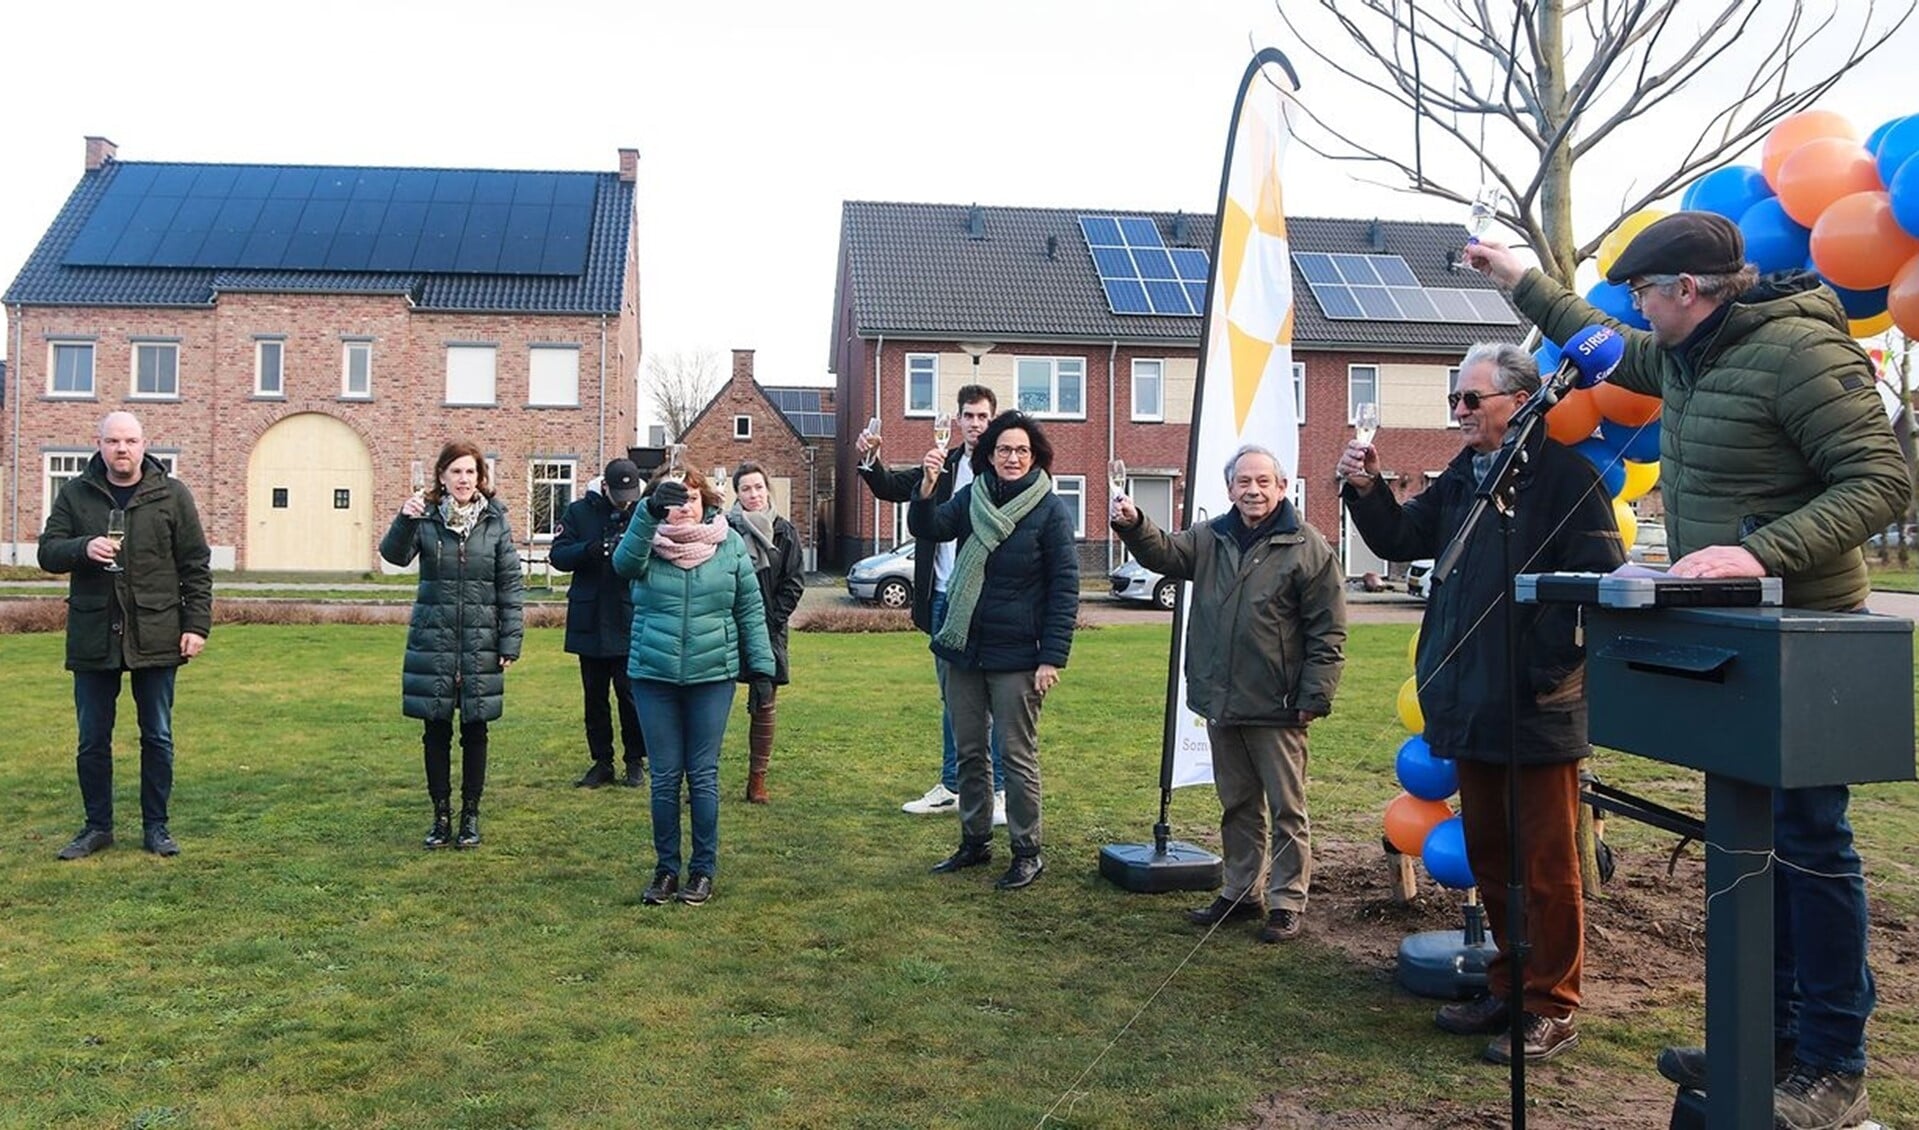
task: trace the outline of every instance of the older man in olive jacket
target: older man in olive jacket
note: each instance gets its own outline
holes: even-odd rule
[[[1301,520],[1286,496],[1287,481],[1272,452],[1247,445],[1226,462],[1225,475],[1233,509],[1216,519],[1174,535],[1162,532],[1125,497],[1115,499],[1113,527],[1141,563],[1165,575],[1193,581],[1185,663],[1189,707],[1206,719],[1216,787],[1222,804],[1221,837],[1226,859],[1222,891],[1209,906],[1188,912],[1188,920],[1207,927],[1234,917],[1266,917],[1257,937],[1272,944],[1298,936],[1311,876],[1310,832],[1305,795],[1308,723],[1329,713],[1343,668],[1345,617],[1342,567],[1321,534]]]
[[[62,860],[81,859],[113,844],[112,739],[122,672],[129,672],[141,737],[141,802],[145,849],[163,857],[179,854],[168,827],[174,753],[171,719],[176,670],[203,649],[211,626],[210,550],[190,491],[147,454],[143,427],[133,414],[117,410],[101,419],[97,453],[55,499],[38,545],[38,563],[47,572],[69,574],[66,668],[73,672],[78,733],[77,769],[86,825],[57,855]],[[123,540],[108,536],[110,514],[123,516]]]

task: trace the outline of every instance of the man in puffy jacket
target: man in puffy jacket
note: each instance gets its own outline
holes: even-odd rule
[[[81,475],[64,486],[54,502],[38,544],[38,564],[49,573],[70,573],[66,667],[73,672],[78,733],[77,767],[86,825],[57,855],[62,860],[81,859],[113,844],[112,739],[122,672],[129,673],[141,737],[141,803],[145,849],[163,857],[180,852],[168,829],[174,753],[171,718],[177,669],[201,652],[211,628],[210,552],[190,490],[147,454],[143,426],[131,413],[116,410],[99,424],[98,450]],[[124,542],[107,537],[109,514],[118,510],[124,517]]]
[[[635,789],[645,784],[645,746],[626,670],[633,612],[629,583],[615,574],[610,560],[644,488],[638,469],[631,460],[620,458],[609,462],[596,492],[590,484],[586,494],[566,507],[548,557],[554,567],[574,574],[569,586],[564,651],[578,656],[584,699],[584,727],[591,763],[575,787],[597,788],[614,782],[613,719],[608,703],[609,688],[617,709],[624,767],[620,784]]]
[[[1657,221],[1635,237],[1607,272],[1608,281],[1626,284],[1652,331],[1625,330],[1627,352],[1612,382],[1662,399],[1661,482],[1676,577],[1781,576],[1785,605],[1831,611],[1859,610],[1870,590],[1860,546],[1906,507],[1910,493],[1907,469],[1875,390],[1872,362],[1852,338],[1838,297],[1807,271],[1761,276],[1745,260],[1742,234],[1731,221],[1705,212],[1680,212]],[[1774,795],[1776,1125],[1790,1129],[1851,1125],[1867,1116],[1864,1030],[1876,996],[1866,957],[1867,906],[1861,866],[1847,818],[1847,787],[1778,790]],[[1608,318],[1495,243],[1467,247],[1466,261],[1511,291],[1518,308],[1554,341]],[[1704,1087],[1706,1055],[1697,1048],[1663,1052],[1659,1070],[1681,1086]]]
[[[1330,712],[1343,667],[1345,632],[1343,569],[1320,532],[1303,522],[1286,496],[1287,481],[1271,451],[1250,445],[1237,451],[1224,467],[1232,508],[1220,517],[1176,534],[1163,533],[1124,495],[1115,500],[1113,527],[1141,563],[1159,573],[1193,582],[1185,661],[1189,707],[1206,720],[1215,784],[1222,806],[1223,888],[1211,905],[1187,913],[1190,921],[1207,927],[1234,917],[1264,917],[1259,940],[1275,944],[1298,936],[1311,878],[1310,833],[1306,802],[1307,726]]]

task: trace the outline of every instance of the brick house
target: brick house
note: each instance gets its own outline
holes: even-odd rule
[[[4,536],[9,561],[29,562],[51,498],[91,455],[98,418],[119,408],[141,416],[152,452],[194,489],[218,568],[367,571],[394,510],[429,474],[444,441],[468,437],[484,449],[516,532],[537,559],[567,501],[634,438],[639,351],[634,196],[638,151],[621,149],[617,173],[121,162],[111,141],[88,137],[84,175],[6,295],[13,337],[15,411],[7,419]]]
[[[1206,266],[1214,235],[1211,215],[849,201],[843,207],[829,367],[837,378],[841,435],[854,436],[871,416],[880,418],[890,464],[918,463],[936,413],[951,412],[957,387],[975,382],[994,389],[1002,410],[1017,406],[1041,419],[1056,450],[1054,479],[1078,517],[1083,570],[1105,572],[1124,557],[1107,524],[1107,460],[1124,458],[1137,504],[1170,529],[1183,508],[1190,425],[1195,400]],[[1380,451],[1401,491],[1421,489],[1460,449],[1444,398],[1467,346],[1481,340],[1520,341],[1525,324],[1491,284],[1455,264],[1466,233],[1452,224],[1291,217],[1286,221],[1295,283],[1293,350],[1300,456],[1292,491],[1306,518],[1339,546],[1352,575],[1384,566],[1347,532],[1331,468],[1351,435],[1352,407],[1365,400],[1381,406]],[[904,540],[904,508],[878,502],[857,484],[850,443],[839,455],[839,480],[854,485],[835,499],[836,552],[843,563]],[[1130,294],[1102,282],[1103,231],[1122,227],[1177,266],[1174,281]],[[1202,453],[1199,467],[1210,474],[1231,453]],[[1340,271],[1369,273],[1369,286],[1357,287]]]
[[[679,442],[685,443],[690,464],[705,469],[722,467],[729,478],[741,461],[752,460],[767,468],[775,510],[793,522],[800,539],[807,569],[816,568],[824,507],[833,498],[833,466],[836,455],[834,390],[760,385],[754,375],[754,350],[733,350],[730,378],[686,428]]]

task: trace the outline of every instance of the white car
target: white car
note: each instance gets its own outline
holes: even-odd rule
[[[912,608],[915,567],[915,542],[908,541],[890,551],[865,558],[855,563],[848,572],[846,581],[849,594],[856,599],[891,609],[908,609]]]
[[[1159,608],[1170,611],[1176,606],[1178,598],[1178,582],[1148,569],[1136,560],[1129,560],[1109,573],[1114,599],[1149,602]]]
[[[1435,559],[1420,559],[1409,563],[1406,580],[1406,590],[1409,595],[1423,600],[1428,597],[1430,579],[1435,563]]]

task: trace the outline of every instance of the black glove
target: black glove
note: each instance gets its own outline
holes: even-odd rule
[[[775,686],[772,678],[762,675],[754,675],[749,682],[749,709],[758,710],[774,702]]]
[[[646,504],[649,512],[656,520],[663,519],[669,510],[685,504],[690,496],[684,483],[673,479],[668,479],[659,483],[647,497]]]

